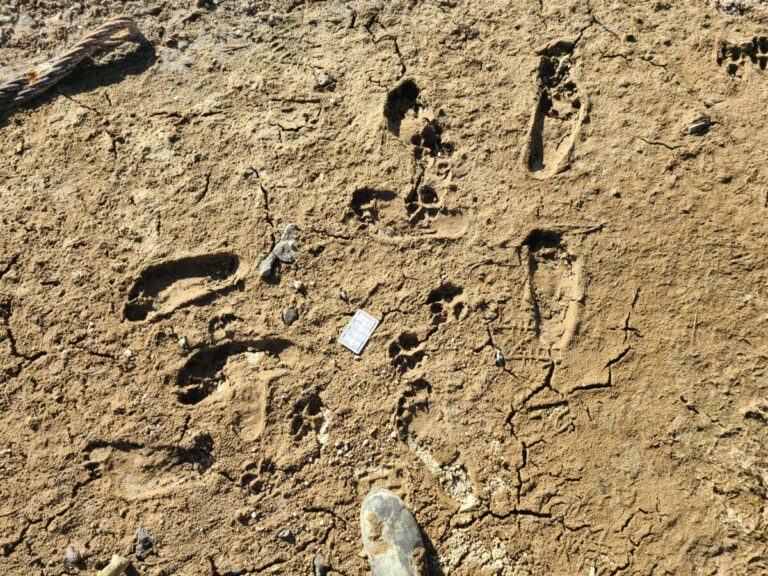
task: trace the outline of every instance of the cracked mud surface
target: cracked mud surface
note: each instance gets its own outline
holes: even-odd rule
[[[632,7],[606,2],[354,2],[92,2],[87,7],[50,0],[0,6],[1,77],[44,59],[108,16],[127,9],[149,41],[97,59],[30,106],[0,115],[0,574],[61,575],[68,544],[84,557],[81,573],[93,574],[116,553],[127,555],[140,575],[311,574],[315,554],[323,553],[331,575],[367,575],[358,528],[359,503],[370,487],[387,486],[408,502],[426,535],[431,575],[768,574],[768,406],[765,383],[768,249],[765,103],[768,11],[762,2],[651,2]],[[359,361],[335,342],[357,307],[382,320]],[[279,264],[267,283],[255,271],[290,222],[301,229],[297,261]],[[154,552],[141,560],[131,554],[139,525],[149,531]],[[685,128],[704,116],[709,123],[704,135],[690,135]],[[281,310],[291,307],[300,319],[285,326]]]

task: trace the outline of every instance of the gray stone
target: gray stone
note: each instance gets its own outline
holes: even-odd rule
[[[277,537],[282,540],[290,542],[294,539],[293,535],[290,529],[285,528],[278,532]]]
[[[322,554],[318,554],[314,559],[314,570],[315,576],[325,576],[328,572],[328,568],[325,564],[325,559]]]
[[[151,553],[153,545],[150,537],[146,529],[142,526],[138,528],[135,547],[135,554],[138,559],[142,560]]]
[[[292,324],[298,319],[299,315],[295,308],[287,308],[282,311],[282,319],[285,324],[289,326]]]
[[[707,133],[711,124],[707,118],[702,118],[697,120],[686,128],[689,135],[703,135]]]
[[[282,240],[276,244],[272,252],[273,255],[281,261],[285,263],[289,263],[293,262],[297,253],[299,248],[298,243],[294,240]]]
[[[298,227],[294,224],[288,224],[281,236],[281,241],[288,241],[292,240],[294,241],[298,241],[299,234],[298,231]]]
[[[335,83],[335,81],[325,70],[318,68],[312,68],[316,81],[316,90],[324,91],[327,90],[332,90]]]
[[[265,278],[269,277],[272,273],[275,261],[275,256],[272,252],[268,254],[262,255],[260,262],[257,268],[257,273],[261,278]]]
[[[70,545],[68,545],[65,552],[64,567],[65,571],[69,571],[78,567],[81,563],[82,559],[78,551]]]
[[[263,255],[257,268],[258,275],[262,278],[268,278],[272,273],[276,260],[286,263],[292,263],[295,259],[299,249],[298,237],[299,235],[298,228],[293,224],[289,224],[281,235],[281,239],[275,246],[269,254]]]

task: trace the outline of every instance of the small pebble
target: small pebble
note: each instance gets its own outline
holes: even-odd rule
[[[305,289],[305,288],[304,284],[300,281],[297,280],[292,283],[294,289],[298,292],[302,293]]]
[[[132,358],[134,354],[130,348],[126,348],[123,352],[123,356],[127,359],[128,359]]]
[[[322,554],[318,554],[314,559],[313,563],[315,576],[325,576],[328,572],[328,568],[325,564],[325,559]]]
[[[288,224],[281,235],[281,241],[298,241],[299,233],[298,227],[294,224],[290,223],[292,224]]]
[[[187,337],[183,337],[178,340],[178,344],[181,348],[185,350],[189,347]]]
[[[287,529],[282,529],[277,535],[278,538],[285,541],[289,541],[293,538],[293,534],[290,530],[286,528]]]
[[[262,255],[260,262],[257,268],[257,273],[261,278],[265,278],[269,277],[272,273],[275,261],[275,255],[272,253]]]
[[[348,304],[349,304],[349,299],[348,295],[344,289],[341,289],[339,295],[341,300]]]
[[[135,554],[138,559],[142,560],[151,553],[153,544],[147,530],[142,526],[138,528],[135,547]]]
[[[316,81],[315,89],[321,91],[333,90],[335,84],[335,80],[324,70],[319,68],[313,68],[313,73],[315,77]]]
[[[496,349],[495,354],[495,361],[496,365],[503,368],[506,364],[506,360],[504,355],[500,349]]]
[[[271,275],[277,259],[288,264],[294,261],[299,248],[298,239],[298,227],[294,224],[289,224],[285,229],[280,240],[269,254],[262,254],[257,270],[258,275],[262,278],[266,278]]]
[[[704,135],[709,131],[710,123],[707,118],[702,118],[689,125],[687,128],[687,133],[690,135]]]
[[[299,248],[298,243],[294,240],[282,240],[276,244],[272,252],[272,253],[276,258],[285,263],[292,263],[294,260]]]
[[[297,320],[299,316],[297,310],[294,308],[287,308],[282,311],[282,319],[285,324],[289,326]]]
[[[70,545],[68,545],[66,549],[65,554],[64,563],[63,563],[65,571],[70,570],[79,566],[82,561],[81,557],[77,550]]]

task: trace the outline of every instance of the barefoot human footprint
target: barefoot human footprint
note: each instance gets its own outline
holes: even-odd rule
[[[558,41],[539,51],[538,87],[536,101],[532,111],[528,129],[528,137],[523,148],[521,158],[524,169],[533,177],[541,179],[548,178],[565,170],[569,167],[572,152],[588,113],[588,97],[571,78],[574,65],[574,42]]]
[[[177,397],[180,404],[193,408],[194,424],[199,425],[204,423],[214,427],[223,421],[244,442],[252,442],[261,436],[265,426],[269,389],[273,381],[287,374],[292,364],[292,358],[288,351],[294,345],[289,340],[267,337],[234,341],[198,350],[188,359],[176,375]]]
[[[212,253],[161,261],[146,267],[134,281],[128,293],[127,301],[124,307],[124,317],[131,322],[147,320],[152,321],[166,317],[179,309],[232,289],[243,279],[245,271],[238,257],[230,253]]]

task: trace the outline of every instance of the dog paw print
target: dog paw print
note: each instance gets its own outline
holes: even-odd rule
[[[412,382],[399,398],[394,418],[396,429],[401,439],[406,440],[408,435],[408,430],[411,424],[418,414],[429,411],[429,396],[432,391],[432,386],[425,378],[417,378]]]
[[[431,316],[431,323],[435,326],[442,324],[451,319],[459,320],[462,316],[465,310],[465,303],[462,297],[463,291],[462,287],[450,283],[446,283],[437,288],[430,291],[426,300]]]
[[[314,392],[307,392],[295,404],[292,409],[290,429],[291,435],[295,441],[299,441],[311,434],[319,435],[325,422],[324,411],[324,407],[318,394]]]
[[[414,187],[405,199],[405,204],[409,222],[412,226],[423,222],[427,223],[439,214],[442,204],[438,195],[432,186],[427,185],[419,187]]]
[[[737,43],[724,40],[720,40],[717,45],[717,51],[716,56],[717,64],[725,67],[727,73],[731,76],[741,76],[744,66],[748,62],[763,72],[768,65],[768,36],[754,37],[750,40]]]
[[[414,156],[418,161],[426,156],[441,157],[452,153],[452,146],[442,141],[443,128],[435,114],[420,98],[421,91],[413,80],[408,79],[401,83],[388,93],[384,109],[384,115],[390,132],[401,139],[405,145],[412,147]]]
[[[424,344],[414,332],[402,332],[397,339],[390,343],[388,353],[393,366],[401,372],[413,369],[424,359],[425,355]]]
[[[270,458],[264,458],[257,462],[248,462],[243,468],[240,478],[240,485],[250,493],[257,494],[263,492],[267,484],[268,476],[276,471],[276,465]]]
[[[357,188],[353,193],[348,212],[345,217],[345,221],[353,217],[359,221],[368,224],[374,224],[384,219],[389,220],[385,217],[390,210],[391,204],[397,197],[397,193],[386,190],[381,190],[368,187]]]

